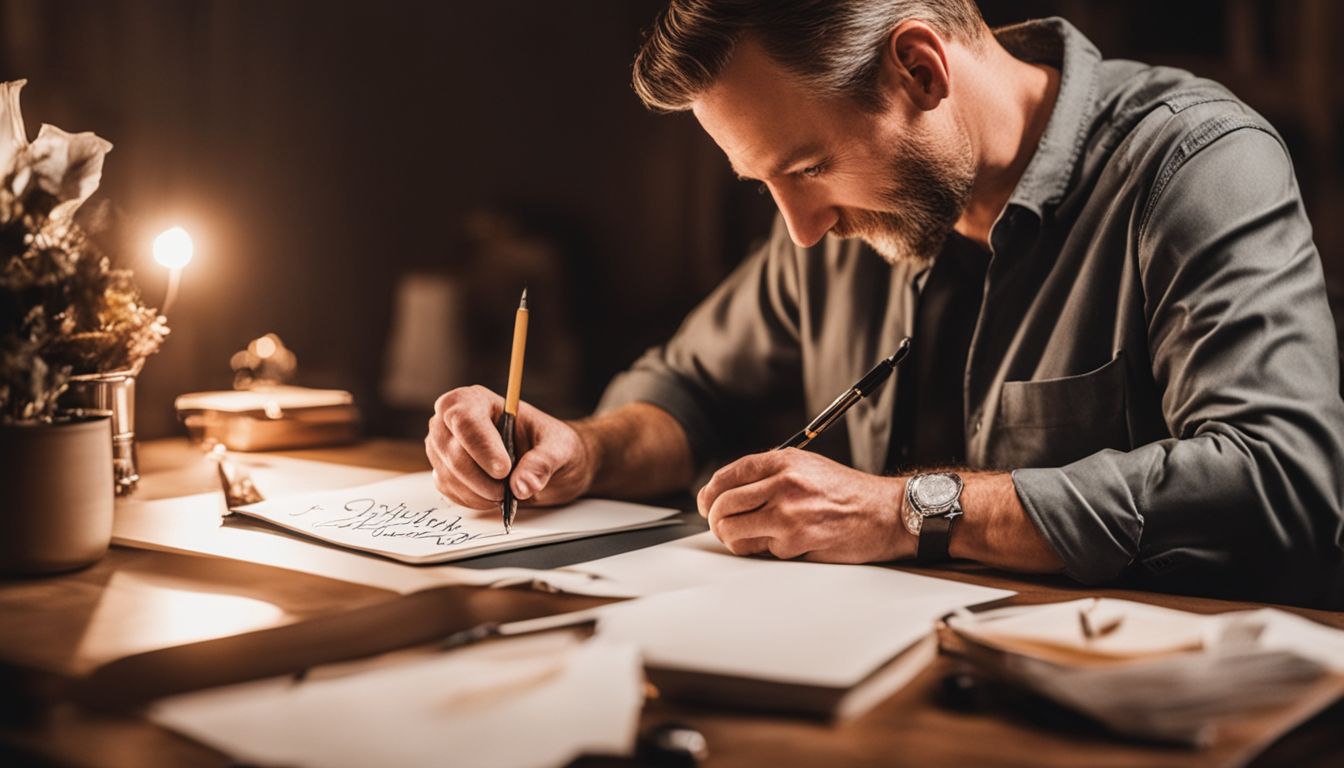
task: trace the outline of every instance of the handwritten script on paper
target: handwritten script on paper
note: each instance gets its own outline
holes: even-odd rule
[[[525,508],[518,515],[511,533],[505,534],[500,510],[472,510],[450,503],[436,492],[430,472],[408,474],[366,485],[341,490],[301,493],[239,507],[234,510],[322,541],[412,563],[437,563],[500,551],[608,533],[670,524],[677,511],[613,501],[588,499],[557,508]]]
[[[334,528],[352,531],[366,531],[372,538],[405,538],[431,541],[442,547],[450,547],[506,535],[503,529],[491,533],[466,531],[463,527],[464,519],[462,515],[443,511],[434,506],[418,511],[401,502],[393,504],[380,502],[372,497],[354,499],[345,503],[336,517],[325,517],[331,512],[318,503],[298,512],[290,513],[294,517],[306,517],[312,521],[313,528]]]

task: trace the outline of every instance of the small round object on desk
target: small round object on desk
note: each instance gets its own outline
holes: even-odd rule
[[[699,731],[686,724],[678,722],[665,722],[653,726],[643,733],[639,741],[638,754],[641,765],[655,766],[659,768],[692,768],[708,757],[709,751],[706,739]]]
[[[939,700],[943,706],[954,711],[973,712],[987,709],[991,703],[988,686],[978,675],[966,670],[960,670],[948,674],[942,678],[939,688]]]

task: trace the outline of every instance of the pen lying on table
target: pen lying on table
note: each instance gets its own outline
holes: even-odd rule
[[[597,622],[597,614],[591,611],[582,611],[573,613],[556,615],[504,623],[496,622],[487,622],[453,633],[443,640],[437,646],[439,650],[450,650],[494,638],[523,636],[561,629],[589,631],[595,629]]]
[[[910,337],[904,337],[894,354],[880,361],[852,387],[838,397],[806,426],[775,449],[803,448],[828,428],[854,405],[880,387],[890,376],[896,367],[909,353],[911,342]]]
[[[430,649],[436,651],[451,651],[493,639],[525,636],[560,630],[569,630],[591,635],[596,628],[599,615],[592,609],[580,611],[509,622],[485,622],[452,633],[433,643]],[[307,681],[312,671],[311,667],[297,670],[290,676],[295,684]],[[343,676],[352,672],[347,670],[325,675],[324,680],[333,676]]]

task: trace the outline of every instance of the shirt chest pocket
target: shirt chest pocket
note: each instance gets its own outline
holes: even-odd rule
[[[1103,366],[1086,373],[1066,377],[1033,381],[1007,381],[1002,387],[997,415],[992,424],[986,447],[987,465],[1000,468],[1055,467],[1062,466],[1108,448],[1127,450],[1131,449],[1127,419],[1127,394],[1125,361],[1122,351]]]

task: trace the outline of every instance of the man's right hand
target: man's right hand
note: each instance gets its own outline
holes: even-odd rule
[[[454,503],[473,509],[496,508],[502,499],[504,478],[509,477],[510,462],[495,424],[504,407],[503,397],[479,385],[455,389],[437,398],[434,416],[430,417],[425,443],[437,490]],[[518,459],[510,480],[517,499],[537,505],[564,504],[588,492],[593,482],[596,449],[569,424],[550,416],[525,403],[520,402],[515,435]]]

